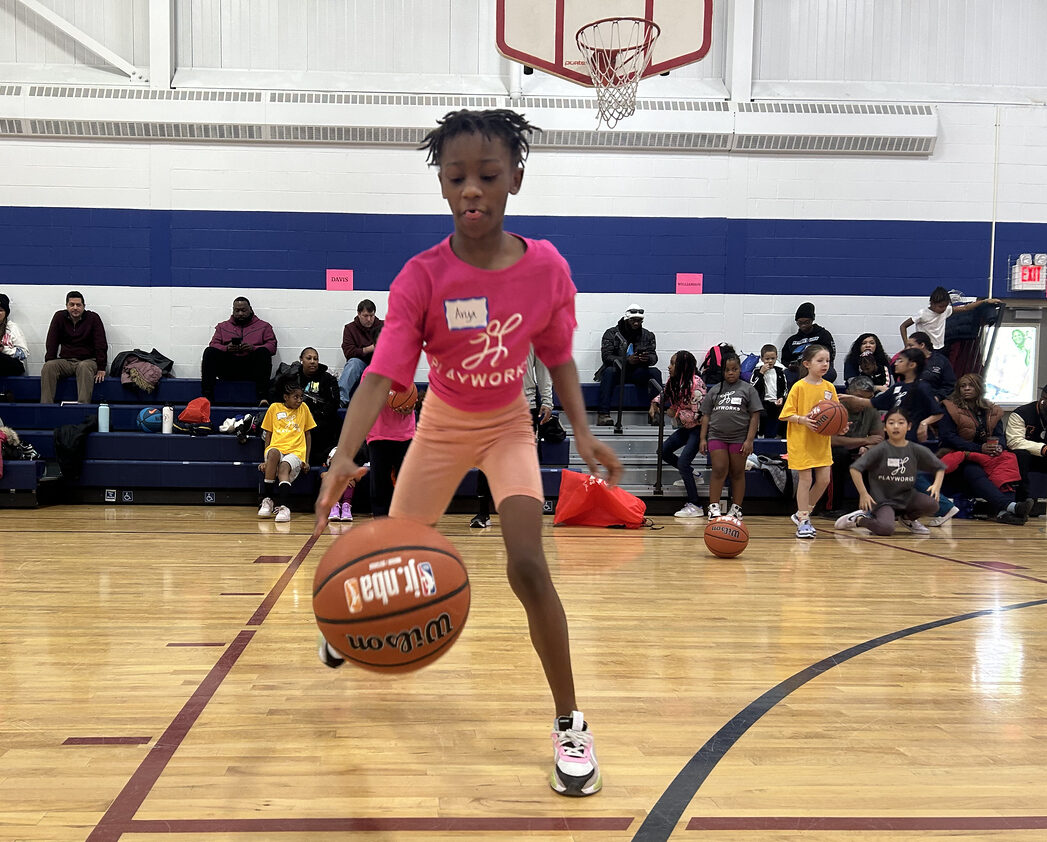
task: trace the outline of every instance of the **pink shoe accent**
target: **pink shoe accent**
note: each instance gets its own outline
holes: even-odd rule
[[[353,521],[353,515],[352,515],[350,503],[344,501],[341,505],[341,520],[347,522]]]

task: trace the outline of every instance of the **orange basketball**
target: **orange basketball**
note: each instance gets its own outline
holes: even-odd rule
[[[387,397],[387,405],[395,410],[407,411],[413,409],[417,401],[418,395],[416,386],[412,382],[408,390],[402,392],[390,391]]]
[[[850,423],[847,411],[840,403],[830,400],[821,400],[806,416],[815,422],[815,431],[820,434],[828,436],[837,435],[843,435],[847,430]]]
[[[706,546],[713,555],[723,558],[731,558],[740,554],[747,546],[749,539],[749,533],[743,522],[735,517],[725,516],[711,520],[707,525],[704,532],[704,538]]]
[[[379,518],[343,533],[322,557],[313,579],[313,608],[317,624],[330,645],[352,663],[380,672],[408,672],[429,664],[445,653],[460,634],[469,613],[470,589],[467,571],[453,544],[433,528],[403,519]]]

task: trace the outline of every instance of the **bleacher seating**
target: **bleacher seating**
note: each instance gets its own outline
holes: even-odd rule
[[[146,502],[185,501],[246,504],[255,500],[261,479],[257,466],[262,459],[262,440],[252,437],[242,446],[234,436],[216,433],[202,437],[139,432],[136,417],[143,407],[172,404],[177,412],[200,393],[200,380],[185,378],[164,378],[155,394],[144,398],[136,389],[127,389],[112,377],[95,386],[94,398],[110,404],[110,433],[90,433],[80,477],[75,481],[65,480],[61,499],[76,502]],[[7,392],[14,402],[0,403],[0,417],[38,450],[42,460],[31,462],[7,462],[0,489],[0,505],[35,505],[35,493],[44,475],[46,460],[55,460],[53,429],[59,425],[79,423],[99,410],[97,404],[38,404],[40,387],[38,376],[0,378],[0,394]],[[226,417],[265,411],[254,406],[254,388],[250,382],[218,382],[211,417],[215,430]],[[541,455],[543,485],[550,496],[557,495],[561,467],[568,465],[570,442],[555,444],[542,443]],[[314,471],[296,483],[293,495],[297,509],[309,508],[318,488],[320,471]],[[75,401],[75,384],[69,379],[61,382],[55,399]],[[460,496],[475,496],[476,472],[469,473],[458,490]]]

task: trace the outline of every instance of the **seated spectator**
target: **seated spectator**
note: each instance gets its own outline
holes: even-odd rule
[[[339,377],[340,394],[342,406],[347,406],[373,356],[378,338],[384,323],[376,317],[376,306],[371,300],[365,299],[359,302],[355,319],[343,327],[342,350],[347,361]]]
[[[273,403],[281,398],[277,392],[284,377],[296,378],[303,390],[304,400],[311,412],[316,425],[313,431],[313,449],[320,454],[328,453],[337,443],[341,425],[338,415],[339,401],[339,387],[337,379],[329,372],[328,367],[320,362],[318,352],[315,348],[307,347],[301,353],[297,362],[280,365],[270,388],[269,399]]]
[[[272,360],[277,350],[277,342],[272,326],[256,316],[248,299],[243,296],[233,300],[232,314],[229,319],[216,325],[215,331],[208,347],[204,349],[201,366],[201,388],[203,396],[214,402],[215,380],[245,380],[255,383],[256,399],[261,407],[268,403],[267,396],[272,367]]]
[[[25,373],[25,363],[29,355],[28,347],[24,336],[18,325],[10,320],[10,301],[8,295],[0,293],[0,376],[19,376]]]
[[[791,374],[790,381],[794,382],[805,375],[806,371],[800,367],[800,359],[805,349],[811,345],[819,345],[828,350],[830,358],[830,367],[823,379],[835,384],[837,373],[834,366],[836,351],[834,339],[829,331],[815,323],[815,307],[813,303],[805,302],[796,310],[795,319],[798,331],[787,339],[782,348],[781,357],[782,363]]]
[[[831,449],[832,457],[831,480],[826,499],[826,510],[822,516],[836,518],[845,513],[845,490],[851,465],[870,448],[884,441],[884,431],[880,412],[869,404],[848,408],[850,426],[845,434],[831,436]],[[869,399],[875,394],[872,379],[864,375],[859,375],[848,380],[846,390],[848,394]]]
[[[888,536],[894,534],[896,517],[912,533],[926,535],[930,530],[918,519],[936,512],[945,466],[928,449],[909,442],[909,421],[903,410],[895,408],[887,412],[884,421],[888,439],[867,450],[849,469],[859,496],[859,509],[841,517],[834,523],[837,529],[867,528],[873,535]],[[917,473],[935,471],[935,477],[925,494],[915,488]],[[868,489],[862,474],[868,470]]]
[[[930,427],[942,417],[942,409],[927,384],[920,379],[926,359],[919,350],[906,348],[899,353],[894,364],[896,382],[886,391],[876,395],[869,399],[845,393],[839,395],[840,402],[849,410],[867,406],[871,406],[883,412],[901,407],[905,412],[909,421],[907,435],[911,441],[924,442],[928,438]]]
[[[761,436],[765,438],[776,438],[780,437],[779,420],[781,410],[788,388],[784,367],[777,362],[777,348],[772,344],[766,344],[761,349],[761,360],[753,372],[751,381],[762,402],[763,414],[760,422],[761,428]]]
[[[1013,493],[1001,489],[1020,481],[1015,455],[1003,449],[1003,409],[985,399],[982,377],[974,374],[966,374],[959,378],[954,393],[942,403],[945,413],[938,424],[941,447],[940,454],[948,469],[947,485],[956,492],[984,499],[994,508],[997,522],[1014,525],[1024,525],[1033,504],[1028,499],[1020,505],[1015,502]]]
[[[926,361],[921,379],[927,382],[936,398],[943,400],[952,394],[956,385],[956,376],[948,358],[942,353],[933,349],[931,339],[925,332],[917,331],[910,335],[906,342],[907,347],[918,349],[923,353]]]
[[[845,359],[844,372],[846,382],[859,375],[869,376],[872,381],[875,393],[885,391],[892,382],[890,362],[878,336],[873,333],[862,333],[853,343]]]
[[[264,461],[258,467],[264,474],[262,502],[257,517],[265,518],[275,515],[275,522],[290,522],[289,500],[291,485],[300,474],[308,473],[311,448],[311,430],[316,426],[311,413],[303,398],[303,390],[294,377],[287,377],[281,384],[282,401],[270,403],[262,424],[262,437],[265,450]]]
[[[407,452],[415,433],[416,423],[415,406],[396,410],[387,404],[382,406],[375,421],[366,437],[366,441],[370,458],[369,476],[372,513],[375,517],[388,515],[396,480]]]
[[[596,426],[613,426],[614,422],[610,415],[611,400],[615,387],[621,382],[635,384],[641,392],[648,391],[648,401],[660,393],[662,382],[660,371],[655,367],[658,360],[655,335],[643,327],[644,310],[637,306],[630,306],[616,325],[609,328],[604,332],[601,343],[602,366],[594,374],[594,380],[600,382],[600,390]]]
[[[1021,479],[1014,489],[1016,504],[1023,504],[1029,499],[1028,486],[1030,470],[1047,474],[1047,384],[1041,390],[1039,401],[1020,406],[1010,413],[1006,423],[1006,445],[1015,454]]]
[[[552,416],[552,379],[547,367],[538,358],[532,345],[528,355],[523,381],[524,394],[532,414],[535,429],[549,420]]]
[[[53,315],[48,331],[45,347],[45,359],[41,374],[41,403],[53,403],[58,380],[70,376],[76,376],[78,403],[91,403],[94,384],[103,382],[105,376],[108,346],[103,322],[96,312],[86,310],[83,294],[77,291],[70,291],[66,297],[66,307]]]
[[[681,350],[672,356],[668,368],[669,377],[665,389],[665,412],[672,420],[674,430],[664,442],[660,459],[680,471],[688,501],[674,516],[681,518],[693,518],[705,516],[700,505],[693,468],[693,460],[698,453],[701,439],[701,404],[706,392],[705,384],[697,375],[697,361],[689,351]],[[660,394],[651,403],[648,414],[655,419],[661,403]]]

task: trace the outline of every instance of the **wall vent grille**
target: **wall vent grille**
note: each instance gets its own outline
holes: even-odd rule
[[[263,102],[263,92],[257,91],[225,90],[158,90],[135,87],[94,87],[72,86],[35,85],[29,88],[29,97],[92,99],[135,100],[216,102]]]
[[[272,125],[268,127],[269,140],[288,142],[310,142],[373,145],[408,145],[414,147],[420,145],[428,132],[428,128],[412,127],[323,126],[301,125]]]
[[[21,96],[21,86],[15,85],[4,85],[0,84],[0,96]]]
[[[0,135],[13,135],[22,136],[24,133],[21,120],[0,118]]]
[[[709,112],[724,113],[730,110],[727,102],[714,100],[676,100],[654,99],[637,99],[636,110],[659,112],[669,111],[680,112]],[[517,102],[516,107],[523,108],[577,109],[596,110],[596,97],[585,98],[581,97],[553,97],[527,96]]]
[[[824,114],[850,115],[932,116],[935,112],[930,105],[911,104],[843,103],[803,102],[798,103],[780,102],[742,102],[737,105],[740,112],[761,113]]]
[[[491,108],[506,107],[507,97],[487,96],[422,95],[398,94],[379,94],[269,91],[269,102],[276,103],[324,104],[349,105],[424,106],[434,106],[452,108]]]
[[[634,149],[676,151],[728,151],[731,147],[732,134],[723,133],[647,132],[635,132],[621,131],[607,132],[568,130],[546,130],[536,137],[532,145],[543,147],[604,149]]]
[[[265,140],[265,127],[261,125],[241,124],[161,123],[61,120],[30,120],[28,133],[39,136],[131,139],[234,141]]]
[[[795,152],[860,154],[927,155],[933,151],[934,138],[918,137],[832,136],[772,135],[735,135],[733,148],[740,151],[757,152]]]

